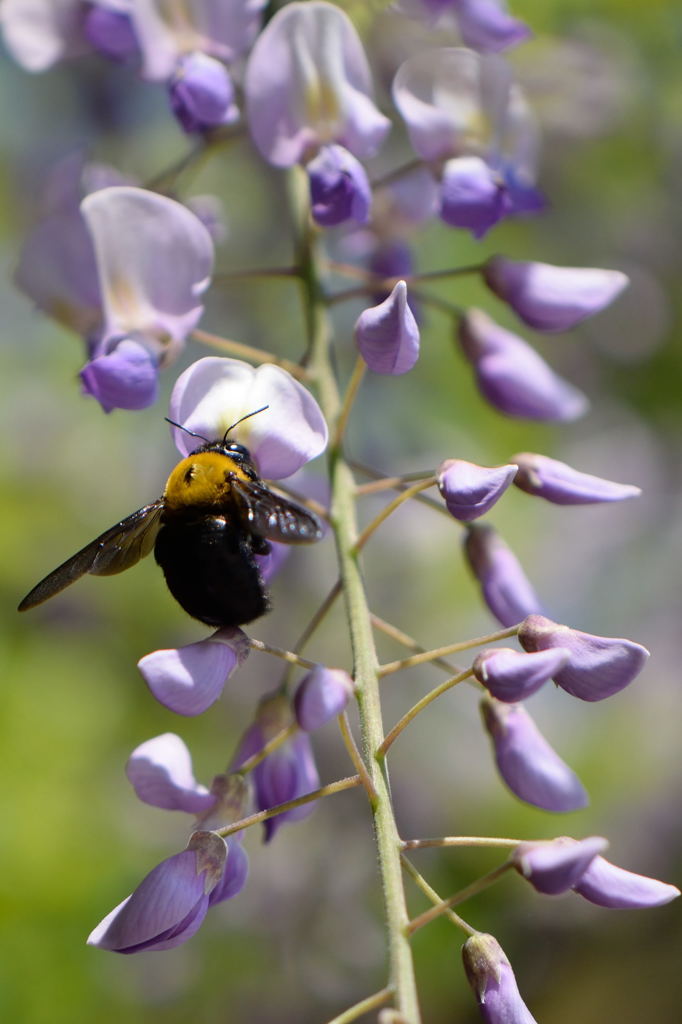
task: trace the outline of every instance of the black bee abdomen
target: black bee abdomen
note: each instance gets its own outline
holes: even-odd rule
[[[201,515],[180,512],[165,517],[155,543],[155,558],[163,570],[170,592],[189,615],[213,627],[237,626],[251,621],[269,611],[269,601],[254,555],[253,541],[250,535],[221,516]]]

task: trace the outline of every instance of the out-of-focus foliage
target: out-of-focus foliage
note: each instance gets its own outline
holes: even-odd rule
[[[86,580],[43,609],[19,618],[14,605],[38,578],[103,529],[159,494],[176,457],[163,422],[165,402],[141,413],[105,415],[77,392],[81,343],[31,310],[9,282],[22,238],[37,214],[36,197],[47,167],[78,147],[145,182],[184,154],[189,146],[167,112],[161,88],[135,82],[124,70],[85,60],[30,77],[5,58],[0,69],[0,237],[2,308],[0,343],[2,635],[3,703],[0,721],[3,778],[0,997],[3,1018],[32,1024],[198,1022],[317,1024],[383,984],[378,898],[367,812],[357,793],[334,797],[297,829],[284,829],[267,852],[251,836],[252,880],[240,898],[217,910],[186,948],[134,958],[109,956],[84,945],[89,930],[155,863],[184,844],[185,820],[138,805],[122,771],[129,750],[152,735],[178,730],[194,753],[196,776],[206,782],[224,766],[258,696],[278,678],[269,660],[253,655],[211,714],[181,722],[153,702],[134,666],[141,654],[204,635],[176,608],[151,560],[119,578]],[[544,355],[593,398],[593,412],[578,425],[540,428],[506,421],[479,401],[444,318],[429,312],[418,372],[403,378],[368,378],[350,428],[350,447],[358,459],[391,473],[433,467],[448,456],[497,465],[521,449],[546,451],[590,472],[642,485],[644,497],[616,508],[561,509],[510,493],[493,519],[516,549],[553,617],[596,633],[631,636],[654,652],[645,674],[632,688],[602,705],[580,706],[560,691],[533,698],[533,711],[554,743],[592,793],[592,807],[560,821],[514,801],[495,778],[472,693],[455,693],[402,737],[392,758],[392,778],[403,834],[609,835],[612,859],[626,868],[678,882],[682,874],[682,780],[679,773],[680,459],[682,352],[679,328],[682,13],[674,0],[514,0],[513,8],[538,34],[512,58],[542,119],[545,137],[541,179],[552,205],[542,219],[499,225],[482,244],[434,223],[419,242],[419,269],[474,262],[493,252],[558,263],[618,267],[632,275],[632,287],[613,309],[569,335],[537,342]],[[550,901],[510,877],[468,910],[477,926],[500,937],[535,1017],[546,1024],[679,1019],[681,907],[634,914],[602,911],[570,897]],[[491,622],[462,566],[457,527],[428,509],[406,509],[384,526],[366,555],[370,594],[376,610],[430,646],[485,631]],[[288,261],[281,176],[256,162],[249,144],[240,139],[180,179],[180,195],[214,192],[223,198],[229,226],[218,269]],[[303,348],[303,324],[294,287],[284,280],[213,286],[202,327],[296,358]],[[429,1024],[477,1018],[459,966],[460,936],[442,920],[414,938],[425,1017]],[[333,580],[330,554],[322,546],[294,557],[273,589],[275,611],[252,632],[284,646],[298,634]],[[420,856],[419,863],[445,896],[489,866],[479,851]],[[389,723],[438,678],[427,668],[391,680],[385,707]],[[346,773],[346,761],[332,726],[315,736],[325,779]],[[328,663],[345,663],[342,630],[331,622],[310,649]],[[438,292],[462,304],[491,302],[477,284],[439,283]],[[359,308],[343,309],[338,344],[339,364],[351,366],[350,329]],[[392,40],[378,30],[368,44],[389,75]],[[182,365],[206,353],[194,344]]]

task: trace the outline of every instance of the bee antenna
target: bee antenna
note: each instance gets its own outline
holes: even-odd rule
[[[243,416],[230,426],[225,432],[223,439],[223,443],[225,443],[228,435],[234,428],[244,421],[270,408],[268,404],[258,409]]]
[[[164,417],[164,420],[173,426],[183,431],[189,435],[196,438],[202,440],[208,444],[210,443],[209,439],[208,439],[202,435],[191,430],[181,424],[174,421],[167,417]]]

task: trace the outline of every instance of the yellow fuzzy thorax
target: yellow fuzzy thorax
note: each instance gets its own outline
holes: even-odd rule
[[[164,494],[164,500],[167,508],[174,509],[196,506],[221,506],[230,498],[231,480],[235,477],[241,480],[249,479],[243,468],[226,454],[208,451],[192,455],[181,461],[174,469],[168,479]]]

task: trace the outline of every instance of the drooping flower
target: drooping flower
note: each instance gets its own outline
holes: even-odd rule
[[[501,256],[494,256],[485,263],[483,274],[486,284],[497,296],[509,305],[523,322],[539,331],[550,333],[566,331],[610,305],[629,283],[628,275],[616,270],[565,267],[536,262],[511,260]]]
[[[536,1024],[535,1018],[531,1014],[521,997],[510,962],[498,942],[491,934],[477,933],[468,938],[462,949],[462,957],[467,979],[476,997],[482,1017],[489,1024]]]
[[[516,469],[514,464],[488,468],[459,459],[448,459],[443,462],[438,470],[438,486],[449,512],[457,519],[464,522],[469,522],[483,515],[493,507],[514,479]]]
[[[196,216],[175,200],[143,189],[126,186],[114,186],[89,194],[80,206],[92,239],[104,311],[104,322],[100,339],[92,346],[91,357],[81,376],[85,391],[99,399],[106,412],[115,407],[138,409],[153,403],[157,393],[157,368],[168,365],[178,354],[188,333],[195,327],[204,309],[199,298],[209,285],[214,253],[211,235]]]
[[[252,774],[255,790],[255,802],[258,810],[266,810],[278,804],[292,800],[311,792],[319,787],[319,778],[309,737],[305,732],[295,732],[292,736],[264,758],[253,770]],[[291,726],[294,720],[291,706],[284,694],[276,693],[260,701],[254,722],[243,735],[231,766],[235,772],[251,757],[260,752],[267,743],[283,730]],[[281,813],[264,821],[264,838],[267,843],[273,838],[280,826],[286,822],[300,821],[311,815],[315,804],[311,802]]]
[[[537,891],[547,895],[557,895],[575,887],[598,855],[608,847],[608,841],[601,837],[590,837],[581,841],[563,837],[544,842],[523,842],[514,849],[510,859],[515,868]]]
[[[481,587],[482,596],[491,612],[503,626],[512,626],[530,614],[530,610],[540,608],[540,601],[517,558],[496,530],[489,524],[475,524],[468,527],[464,544],[464,549],[468,564]]]
[[[143,657],[138,663],[138,668],[155,698],[166,707],[181,715],[194,716],[202,713],[219,698],[228,679],[249,654],[248,639],[239,628],[229,627],[218,630],[209,638],[175,649],[157,650]]]
[[[511,648],[491,648],[482,651],[474,660],[472,667],[475,678],[484,685],[495,698],[506,703],[514,703],[524,700],[538,690],[566,664],[570,656],[568,649],[560,648],[530,654],[520,652]]]
[[[410,371],[418,361],[420,345],[419,328],[408,302],[406,282],[399,281],[385,300],[378,305],[365,309],[357,320],[354,331],[356,343],[364,360],[373,372],[388,375],[399,375]]]
[[[559,647],[567,649],[570,653],[569,661],[553,675],[554,681],[567,692],[583,700],[596,701],[604,699],[618,692],[630,684],[643,668],[650,652],[641,645],[627,639],[596,636],[556,623],[542,615],[530,614],[521,625],[518,636],[522,647],[527,651],[543,651]]]
[[[514,794],[527,803],[553,812],[566,812],[579,809],[588,805],[588,796],[578,777],[559,756],[544,738],[529,715],[521,705],[505,705],[485,696],[480,703],[484,724],[492,740],[496,763],[501,777]]]
[[[527,493],[560,505],[577,505],[618,501],[641,495],[641,490],[638,486],[622,484],[576,470],[567,464],[540,454],[525,452],[512,456],[511,461],[517,465],[518,469],[513,481],[516,486]]]
[[[328,430],[320,409],[310,392],[286,371],[269,363],[255,368],[239,360],[219,357],[206,357],[195,362],[178,378],[170,397],[169,418],[187,430],[173,428],[173,439],[181,454],[186,457],[196,446],[196,441],[185,432],[190,430],[202,437],[213,440],[222,438],[227,430],[243,416],[262,410],[240,423],[229,438],[247,447],[262,476],[268,479],[281,479],[292,475],[308,461],[321,454],[327,444]]]
[[[471,308],[459,321],[459,338],[463,352],[474,368],[477,384],[484,397],[500,412],[513,417],[544,421],[570,421],[584,414],[588,407],[588,401],[583,393],[556,374],[531,346],[521,338],[500,326],[481,310]]]
[[[177,810],[196,815],[206,813],[216,804],[216,796],[196,781],[193,773],[191,755],[184,742],[176,734],[166,733],[144,742],[133,751],[126,764],[126,774],[140,800],[152,806],[170,810]]]
[[[431,167],[440,184],[440,217],[450,225],[467,229],[476,237],[481,237],[505,215],[538,211],[545,204],[536,186],[538,140],[535,122],[521,90],[512,80],[510,68],[503,59],[491,55],[483,57],[473,50],[461,48],[441,48],[414,54],[398,69],[393,86],[394,101],[405,121],[413,148]]]
[[[431,24],[440,24],[449,16],[455,21],[465,45],[481,52],[499,52],[515,46],[531,37],[531,30],[521,21],[511,16],[504,0],[400,0],[399,9],[412,16],[424,18]]]
[[[297,722],[301,729],[308,732],[316,730],[343,712],[354,690],[353,680],[345,670],[329,668],[320,664],[306,674],[300,683],[294,696],[294,708]]]

